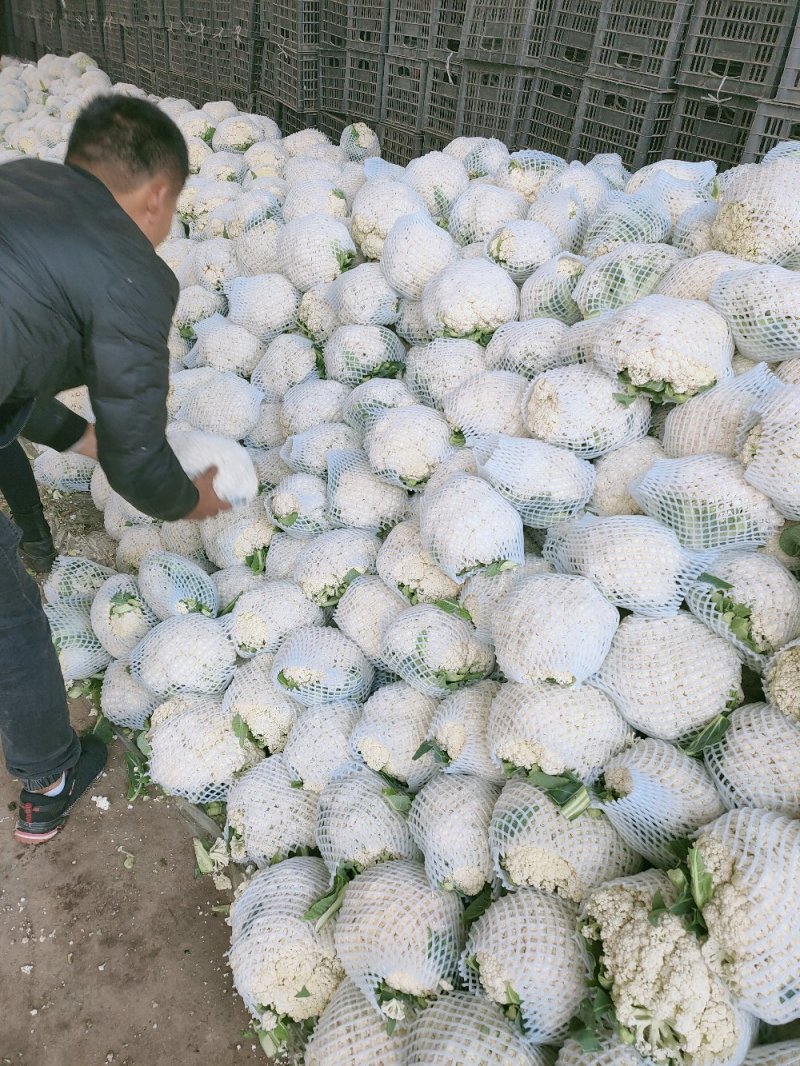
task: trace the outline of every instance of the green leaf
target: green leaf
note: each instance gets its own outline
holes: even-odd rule
[[[780,536],[779,541],[779,548],[786,554],[793,557],[800,556],[800,525],[794,525],[784,530]]]
[[[254,744],[258,747],[258,743],[253,735],[244,719],[239,714],[235,714],[231,721],[232,729],[241,746],[245,748],[248,743]]]
[[[299,516],[298,512],[292,512],[285,516],[274,516],[278,524],[286,528],[291,528],[297,520]]]
[[[310,998],[310,993],[307,988],[304,986],[295,994],[295,998],[302,999],[306,998]]]
[[[725,591],[731,589],[733,585],[707,572],[702,572],[696,579],[697,582],[712,585],[714,588]]]
[[[466,905],[463,914],[464,925],[468,928],[480,917],[486,912],[493,901],[493,890],[492,885],[487,883],[482,890],[469,901]]]
[[[506,989],[506,995],[510,1004],[517,1006],[521,1006],[521,999],[511,985],[512,984],[507,984]]]
[[[636,400],[636,394],[618,393],[614,393],[613,398],[623,406],[628,407]]]
[[[472,623],[471,614],[456,601],[448,599],[436,600],[434,605],[447,614],[454,615],[461,618],[465,621]]]
[[[423,742],[412,757],[412,761],[415,761],[428,753],[432,753],[437,763],[444,766],[450,765],[452,761],[451,755],[432,738]]]
[[[517,569],[519,564],[512,560],[496,560],[483,568],[481,572],[484,576],[491,577]]]
[[[197,868],[201,874],[211,874],[214,870],[214,861],[210,858],[208,850],[199,838],[193,838],[193,844]]]
[[[653,898],[651,910],[648,917],[651,924],[657,927],[663,915],[667,913],[667,908],[661,892],[659,890]]]
[[[536,767],[528,773],[528,782],[543,790],[556,805],[562,808],[562,812],[569,820],[573,820],[589,808],[591,802],[591,797],[588,790],[584,784],[574,773],[567,771],[560,775],[548,775]]]
[[[300,689],[300,684],[288,678],[283,670],[280,670],[277,680],[282,686],[291,691],[295,691]]]
[[[699,849],[695,845],[689,853],[688,860],[692,895],[698,908],[702,909],[712,900],[714,893],[714,886],[712,876],[706,869]]]
[[[320,379],[325,381],[326,375],[326,369],[323,350],[316,345],[314,346],[315,360],[315,369]]]
[[[463,447],[466,443],[465,435],[462,430],[454,429],[450,435],[450,445],[457,447]]]
[[[255,575],[262,574],[264,570],[268,551],[268,547],[262,546],[245,558],[245,565],[249,567]]]
[[[149,758],[151,752],[151,748],[147,732],[148,731],[144,730],[138,734],[136,738],[136,744],[139,749],[146,758]]]
[[[220,618],[230,614],[234,609],[240,598],[244,594],[240,592],[224,607],[219,611],[217,617]]]
[[[382,790],[382,794],[393,808],[396,812],[406,815],[410,810],[412,801],[411,796],[404,792],[391,787],[388,787]]]
[[[720,742],[730,728],[730,722],[729,711],[719,715],[681,746],[680,750],[692,757],[700,757],[706,749]]]

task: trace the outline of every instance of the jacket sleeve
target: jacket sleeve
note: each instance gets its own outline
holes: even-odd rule
[[[65,451],[72,447],[83,435],[87,426],[87,421],[55,399],[39,399],[35,403],[24,427],[23,434],[28,440],[45,445],[59,451]]]
[[[182,518],[193,509],[199,496],[194,485],[183,471],[166,439],[169,362],[166,339],[177,296],[177,280],[158,259],[147,280],[123,272],[100,293],[85,326],[84,349],[86,380],[96,421],[98,459],[113,489],[135,507],[158,520],[171,521]]]

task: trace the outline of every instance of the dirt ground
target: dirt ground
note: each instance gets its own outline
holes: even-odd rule
[[[73,813],[64,831],[53,842],[34,848],[15,845],[12,836],[18,787],[0,768],[0,950],[3,954],[0,983],[0,1064],[22,1066],[185,1066],[193,1062],[207,1066],[232,1066],[266,1059],[249,1033],[249,1015],[233,990],[225,955],[229,942],[225,918],[211,912],[211,906],[230,902],[230,893],[217,893],[210,879],[195,880],[191,833],[172,802],[155,791],[151,799],[127,802],[127,775],[120,743],[111,743],[108,769]],[[113,566],[113,542],[102,531],[102,520],[84,495],[52,499],[47,493],[46,504],[59,550],[69,554],[85,554]],[[87,702],[72,701],[73,724],[79,730],[92,723]]]

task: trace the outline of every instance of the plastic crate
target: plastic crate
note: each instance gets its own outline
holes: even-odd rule
[[[122,28],[119,24],[112,22],[109,18],[103,28],[105,57],[109,75],[116,78],[122,67],[124,60],[123,44],[122,37],[123,33]]]
[[[512,144],[516,139],[519,125],[528,102],[531,84],[535,79],[530,72],[517,68],[464,62],[456,121],[456,127],[462,135],[494,137]]]
[[[136,29],[131,27],[123,26],[121,28],[122,54],[122,63],[124,67],[136,68],[138,65],[138,33]],[[65,44],[68,43],[65,39]]]
[[[350,116],[353,120],[360,119],[373,123],[379,121],[381,108],[384,59],[382,55],[371,52],[357,52],[348,50],[346,57],[346,68],[342,112]]]
[[[584,79],[575,74],[541,68],[531,89],[529,103],[519,130],[517,141],[520,146],[543,150],[564,157],[568,155],[573,134]]]
[[[146,27],[139,27],[136,31],[137,36],[138,56],[138,65],[143,68],[149,70],[154,70],[152,38],[152,31]]]
[[[423,111],[423,129],[432,134],[445,136],[449,141],[461,132],[457,122],[462,70],[461,66],[453,64],[443,65],[432,63],[429,69]]]
[[[390,124],[381,124],[379,131],[382,157],[390,162],[405,166],[413,158],[421,154],[422,144],[422,137],[417,131]]]
[[[550,0],[468,0],[464,23],[460,55],[465,59],[498,64],[535,64],[541,56],[550,10]]]
[[[276,116],[278,112],[278,106],[272,94],[259,91],[254,93],[252,103],[253,113],[265,115],[277,121]]]
[[[135,17],[139,26],[143,25],[153,28],[162,28],[165,24],[165,19],[164,0],[135,0],[134,6]],[[121,0],[122,6],[125,6],[125,0]]]
[[[661,90],[669,89],[673,84],[691,9],[691,0],[602,0],[601,8],[589,69],[590,76]]]
[[[237,100],[248,100],[260,85],[264,48],[264,43],[261,39],[235,36],[232,40],[231,85],[233,96],[233,102],[238,104]]]
[[[715,91],[721,87],[721,92],[762,97],[772,94],[780,77],[798,9],[798,0],[695,0],[677,80],[681,85]]]
[[[677,158],[692,160],[715,160],[721,170],[740,162],[756,111],[757,102],[751,98],[724,96],[719,102],[711,101],[703,91],[683,88],[677,93],[672,123],[667,142],[667,152]]]
[[[231,36],[213,36],[212,41],[212,51],[214,68],[213,79],[219,98],[229,98],[232,81],[232,46],[233,40]]]
[[[271,26],[269,33],[270,39],[288,49],[299,52],[318,48],[320,41],[320,0],[275,0],[272,4]]]
[[[388,49],[390,53],[400,56],[407,56],[417,59],[423,58],[428,54],[431,44],[431,34],[433,13],[431,0],[396,0],[390,6],[388,34]]]
[[[156,90],[156,78],[153,70],[146,69],[140,66],[138,67],[132,82],[144,91],[148,93],[154,93]]]
[[[582,74],[588,69],[601,7],[601,0],[554,0],[542,54],[542,60],[549,68],[573,74]]]
[[[449,136],[424,129],[421,135],[422,141],[422,152],[425,153],[436,151],[442,151],[453,138]]]
[[[586,78],[581,92],[569,154],[584,161],[599,153],[618,152],[627,167],[636,169],[663,157],[675,98],[675,92],[667,93]]]
[[[321,42],[324,47],[333,48],[355,47],[360,50],[384,50],[387,42],[389,5],[382,0],[322,0],[322,17]]]
[[[231,22],[234,29],[250,37],[258,37],[260,22],[260,12],[261,4],[260,0],[231,0]],[[268,0],[264,0],[264,6],[268,5]]]
[[[347,116],[332,112],[322,111],[317,114],[317,127],[328,136],[332,143],[338,144],[343,130],[349,124],[349,120]]]
[[[183,0],[183,20],[191,24],[195,27],[201,24],[208,29],[209,33],[214,22],[214,0]]]
[[[316,127],[317,121],[316,112],[299,112],[276,101],[276,110],[272,116],[278,124],[284,136],[297,132],[303,129]]]
[[[344,108],[347,57],[345,51],[320,52],[319,61],[319,105],[323,111],[333,113],[342,113]]]
[[[428,61],[387,55],[384,61],[384,68],[381,113],[381,121],[415,130],[421,130],[424,124],[423,103],[425,98],[428,75]]]
[[[759,163],[764,155],[778,143],[788,140],[800,140],[800,106],[776,101],[760,101],[757,106],[747,141],[742,156],[742,162]]]
[[[783,103],[800,104],[800,16],[797,23],[776,94],[776,99]]]
[[[35,20],[35,34],[38,50],[45,54],[57,54],[63,51],[63,45],[60,20],[54,12],[41,16]]]
[[[277,100],[291,109],[300,113],[315,112],[318,108],[318,57],[316,53],[299,53],[283,48],[276,48],[273,55],[274,73],[274,93]],[[266,44],[267,50],[273,50],[273,43],[270,39]]]
[[[185,33],[171,26],[167,31],[169,63],[169,74],[176,76],[180,76],[184,74],[187,68],[189,53],[189,45],[190,39]],[[174,91],[169,95],[175,95]]]
[[[434,0],[431,28],[429,56],[434,59],[442,59],[448,61],[455,57],[460,57],[463,43],[464,29],[468,0]]]
[[[169,28],[176,28],[183,22],[183,0],[164,0],[165,25]]]
[[[152,41],[153,69],[158,73],[165,74],[169,72],[169,39],[167,31],[163,29],[154,29],[152,32]]]

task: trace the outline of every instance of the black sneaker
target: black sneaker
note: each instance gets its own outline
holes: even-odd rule
[[[77,763],[67,771],[64,790],[58,795],[50,797],[23,789],[20,794],[18,819],[14,834],[16,841],[22,844],[39,844],[51,840],[65,824],[68,816],[76,802],[98,777],[106,765],[107,751],[105,743],[96,736],[88,735],[81,738],[81,754]]]
[[[56,552],[52,540],[48,538],[37,541],[22,542],[19,547],[19,554],[25,568],[39,574],[48,574],[56,557]]]

